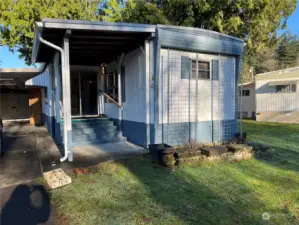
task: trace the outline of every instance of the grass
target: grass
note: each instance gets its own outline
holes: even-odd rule
[[[237,163],[225,163],[217,165],[207,165],[199,167],[183,167],[177,168],[173,171],[162,167],[153,165],[148,158],[143,156],[116,163],[103,163],[91,173],[73,176],[73,184],[68,186],[52,191],[52,198],[58,211],[66,217],[70,224],[90,225],[97,224],[161,224],[165,225],[194,224],[246,224],[250,225],[265,224],[299,224],[299,126],[245,121],[244,129],[249,135],[250,140],[270,145],[276,149],[273,159],[263,160],[254,159]],[[262,216],[266,212],[270,214],[270,220],[263,220]]]

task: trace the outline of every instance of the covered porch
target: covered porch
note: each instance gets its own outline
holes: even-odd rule
[[[125,71],[123,65],[124,60],[127,54],[137,49],[143,54],[142,60],[144,73],[140,71],[139,75],[145,76],[143,80],[149,80],[149,49],[149,45],[155,34],[155,26],[148,25],[104,23],[85,21],[74,21],[50,19],[46,19],[36,24],[32,61],[36,63],[45,63],[53,65],[47,71],[50,78],[45,86],[45,90],[47,101],[48,115],[54,138],[63,144],[64,156],[61,160],[73,161],[73,146],[79,146],[83,143],[90,145],[93,141],[100,140],[102,144],[111,140],[119,141],[127,139],[123,135],[122,130],[123,112],[133,105],[124,104],[123,97],[126,91]],[[144,103],[148,104],[149,93],[145,89]]]

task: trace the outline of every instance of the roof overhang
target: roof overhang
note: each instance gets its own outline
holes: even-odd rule
[[[255,81],[253,81],[244,83],[238,85],[239,87],[244,86],[242,87],[253,85],[255,84]]]
[[[40,37],[58,46],[62,46],[62,42],[65,35],[66,31],[71,31],[71,35],[69,36],[70,58],[71,65],[89,65],[94,66],[99,65],[104,62],[109,62],[115,59],[115,57],[123,52],[131,51],[143,44],[146,39],[154,37],[156,30],[156,25],[121,23],[110,23],[75,20],[43,19],[42,21],[36,23],[32,58],[32,62],[47,62],[51,61],[55,50],[43,44],[39,40]]]
[[[279,80],[275,81],[272,81],[268,82],[268,86],[272,87],[282,85],[284,85],[297,84],[297,83],[299,80]]]
[[[24,86],[26,80],[30,79],[34,77],[40,73],[40,69],[36,68],[3,68],[1,69],[0,70],[0,87],[7,86]]]
[[[294,68],[289,68],[281,70],[273,71],[265,73],[257,74],[256,76],[256,80],[289,80],[293,79],[299,80],[299,67],[292,67]]]

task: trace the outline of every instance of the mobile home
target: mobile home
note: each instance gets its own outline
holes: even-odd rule
[[[299,67],[265,73],[256,75],[256,99],[257,121],[281,122],[282,123],[299,123],[299,92],[298,88],[299,82]]]
[[[242,113],[242,118],[251,119],[255,119],[256,115],[256,102],[255,95],[256,97],[255,90],[255,82],[253,81],[245,83],[239,85],[239,108],[238,106],[239,118],[240,118]],[[241,96],[242,98],[242,104],[241,101]]]
[[[47,63],[43,73],[27,82],[27,86],[33,85],[43,87],[43,116],[47,126],[57,143],[63,144],[68,158],[72,160],[72,146],[83,145],[126,140],[142,146],[162,142],[172,145],[180,145],[188,140],[192,139],[202,143],[230,140],[237,131],[237,104],[238,80],[241,59],[243,52],[243,41],[234,37],[203,29],[176,26],[97,22],[69,20],[46,19],[36,24],[36,28],[32,59],[34,63]]]

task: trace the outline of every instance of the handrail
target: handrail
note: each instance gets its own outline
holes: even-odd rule
[[[123,107],[111,97],[106,93],[104,91],[100,90],[106,98],[107,98],[111,101],[122,110],[123,110]]]

